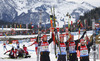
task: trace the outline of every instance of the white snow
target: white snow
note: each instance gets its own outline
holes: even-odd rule
[[[13,0],[17,6],[16,9],[18,11],[18,15],[19,15],[23,12],[28,13],[28,10],[32,10],[32,12],[37,12],[37,10],[35,10],[35,8],[40,6],[44,4],[51,6],[55,5],[55,13],[57,18],[57,22],[58,20],[59,22],[60,27],[63,27],[62,23],[63,24],[65,23],[62,21],[61,20],[65,18],[68,11],[70,15],[73,11],[75,9],[83,7],[83,9],[88,10],[94,9],[94,8],[86,4],[82,4],[80,3],[85,2],[97,7],[99,7],[100,6],[99,2],[100,4],[100,0],[91,0],[93,1],[89,0],[39,0],[40,1],[34,0]],[[47,8],[46,12],[50,14],[51,14],[51,10],[50,7],[45,7]],[[79,14],[83,16],[84,14],[84,12],[76,11],[79,13],[81,13]],[[72,17],[71,21],[72,19],[73,23],[75,20],[76,19]],[[60,1],[61,3],[58,2]]]
[[[100,0],[91,0],[93,1],[89,0],[65,0],[68,1],[73,1],[79,3],[86,2],[91,4],[92,5],[97,6],[95,7],[100,7],[100,3],[99,5],[100,1]]]
[[[3,47],[3,42],[0,42],[0,48],[1,46],[0,50],[0,61],[29,61],[27,60],[32,61],[36,61],[37,58],[35,57],[37,57],[35,51],[30,51],[29,52],[32,57],[31,58],[23,59],[1,59],[1,58],[8,57],[7,55],[4,55],[5,50],[4,52]],[[51,49],[51,43],[49,47],[50,49],[50,53],[51,51],[50,56],[51,61],[57,61],[57,59],[55,57],[54,53],[52,53],[53,49]],[[24,45],[28,46],[34,42],[28,42],[30,43],[27,42],[24,42],[20,43],[20,45],[21,49],[22,48],[22,45],[26,44]],[[78,39],[78,34],[77,36],[78,32],[74,32],[71,34],[74,34],[74,39]],[[16,46],[16,44],[9,44],[8,46],[7,44],[7,48],[8,50],[12,48],[10,47],[13,45],[15,48]],[[35,46],[34,45],[30,47],[26,47],[29,49],[27,50],[35,50]],[[92,31],[88,31],[87,34],[89,36],[91,36],[93,32]],[[90,59],[90,61],[93,61],[93,59]],[[100,61],[100,60],[96,60],[96,61]],[[15,37],[14,35],[13,37]]]

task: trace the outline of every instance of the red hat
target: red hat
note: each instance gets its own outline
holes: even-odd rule
[[[43,35],[42,38],[47,37],[47,35]]]
[[[84,39],[81,39],[80,42],[84,42]]]
[[[60,39],[63,38],[64,38],[64,34],[60,34]]]

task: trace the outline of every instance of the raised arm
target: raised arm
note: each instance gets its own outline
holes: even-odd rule
[[[5,54],[11,51],[12,50],[9,50],[4,53]]]
[[[85,37],[83,36],[86,34],[86,30],[81,37],[82,38],[75,40],[76,45],[77,44],[81,41],[79,40]]]
[[[28,47],[33,45],[38,42],[36,42],[36,40],[35,42],[28,46]]]
[[[54,37],[55,37],[53,32],[52,35],[52,36],[48,41],[49,44],[52,42]]]
[[[87,47],[91,47],[93,44],[93,38],[90,38],[90,42],[91,41],[87,46]]]
[[[85,33],[86,35],[86,30],[81,37],[80,39],[84,38]]]

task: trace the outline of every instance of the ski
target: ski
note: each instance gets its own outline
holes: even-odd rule
[[[56,29],[56,23],[55,23],[55,9],[53,5],[53,24],[54,24],[54,29]],[[57,55],[57,51],[56,51],[56,37],[55,37],[55,40],[54,40],[55,41],[54,50],[55,50],[55,56]],[[55,32],[56,33],[56,32]],[[55,35],[56,36],[56,35]]]
[[[39,58],[40,54],[40,47],[39,43],[41,42],[41,27],[42,15],[42,11],[40,11],[40,17],[38,27],[38,48],[37,53],[38,51],[37,56],[37,61],[40,61],[40,56]]]
[[[71,34],[71,29],[70,29],[70,18],[72,17],[69,15],[69,13],[66,14],[67,17],[68,17],[68,27],[65,27],[65,31],[66,31],[66,41],[69,42],[68,38],[70,38],[70,34]],[[67,57],[68,59],[67,60],[69,60],[69,49],[67,50]],[[68,43],[67,47],[69,47],[69,43]],[[69,36],[69,37],[68,36]]]
[[[96,42],[95,37],[95,19],[92,19],[92,23],[93,35],[93,45],[94,57],[94,61],[96,61],[96,51],[95,53],[96,49],[96,47],[95,40]]]
[[[53,9],[51,7],[51,13],[50,18],[51,30],[55,36],[53,29],[54,27],[53,28],[54,16],[53,14],[54,12],[54,6]],[[54,45],[54,51],[56,57],[56,42],[55,37],[53,37]],[[53,12],[52,12],[52,11],[53,11]]]
[[[68,38],[69,32],[68,31],[68,27],[66,27],[66,41],[70,42],[69,41]],[[67,60],[69,60],[69,50],[67,50],[67,55],[66,53],[67,57]],[[68,46],[69,48],[69,43]]]
[[[60,53],[61,54],[60,42],[59,37],[59,28],[55,28],[57,29],[55,32],[56,36],[56,40],[57,40]]]
[[[30,56],[26,58],[20,57],[16,58],[4,57],[0,57],[0,59],[17,59],[15,60],[25,59],[30,58]]]

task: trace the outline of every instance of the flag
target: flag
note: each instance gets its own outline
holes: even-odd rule
[[[57,32],[59,32],[59,28],[57,28]]]
[[[68,27],[66,27],[66,35],[70,34],[68,32]]]
[[[59,22],[57,22],[57,26],[59,27]]]
[[[81,21],[79,20],[76,22],[79,23]]]
[[[83,27],[82,21],[80,24],[81,27]]]
[[[79,29],[79,36],[80,34],[80,27]]]
[[[70,22],[69,24],[70,18],[68,21],[68,28],[70,28]]]
[[[52,20],[50,20],[51,26],[52,27],[53,27]]]
[[[87,44],[91,42],[90,41],[87,35],[86,34],[85,40],[86,38]]]
[[[66,25],[66,22],[64,20],[64,25]]]
[[[20,25],[20,29],[22,27],[21,23]]]
[[[35,25],[31,24],[31,27],[34,28],[34,26]]]
[[[12,28],[12,25],[10,25],[10,28]]]
[[[17,27],[18,28],[19,28],[18,24]]]
[[[8,28],[8,25],[6,25],[6,28]]]
[[[2,31],[3,29],[3,24],[2,26]]]
[[[84,20],[84,24],[86,25],[87,20]]]
[[[16,24],[14,24],[15,30],[16,28]]]
[[[39,24],[37,26],[39,29]]]
[[[28,29],[28,24],[26,24],[26,29]]]
[[[73,21],[71,21],[71,25],[73,25]]]

